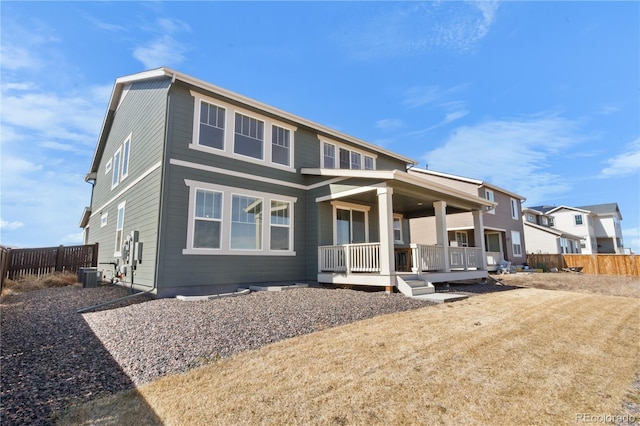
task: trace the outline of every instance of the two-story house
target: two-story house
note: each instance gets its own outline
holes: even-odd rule
[[[406,171],[415,161],[375,145],[168,68],[160,68],[116,79],[89,172],[85,179],[93,184],[90,206],[85,209],[80,223],[87,243],[99,242],[99,261],[107,271],[109,263],[117,263],[123,283],[161,296],[217,294],[231,292],[251,284],[316,282],[334,284],[378,286],[412,295],[433,291],[433,282],[486,277],[482,245],[461,251],[445,243],[447,214],[465,212],[473,216],[476,236],[471,233],[469,242],[482,240],[482,213],[496,205],[492,200],[419,177]],[[433,216],[438,224],[434,245],[413,244],[408,218]],[[397,271],[396,263],[400,253],[411,257],[411,270]]]
[[[410,173],[432,182],[442,184],[488,200],[497,203],[495,208],[486,211],[483,215],[483,225],[479,240],[474,232],[474,221],[472,215],[467,212],[452,214],[447,217],[447,234],[446,243],[451,246],[461,247],[474,246],[484,246],[487,257],[486,262],[489,270],[496,270],[501,260],[509,261],[514,265],[526,263],[526,253],[524,233],[521,212],[521,203],[525,201],[524,197],[484,181],[440,172],[422,169],[415,167],[410,169]],[[411,233],[415,241],[426,244],[436,244],[433,231],[435,224],[434,217],[422,217],[410,220]]]
[[[554,218],[554,228],[581,237],[581,252],[585,254],[606,253],[624,253],[624,247],[621,226],[622,216],[617,203],[602,204],[574,207],[562,205],[558,206],[543,206],[531,207],[532,209],[546,213]]]
[[[527,246],[528,253],[541,254],[561,254],[566,253],[577,254],[581,253],[581,237],[563,231],[554,227],[554,217],[542,211],[531,208],[523,208],[524,235]]]

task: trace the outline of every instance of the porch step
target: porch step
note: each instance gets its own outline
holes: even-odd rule
[[[422,295],[435,293],[435,288],[432,283],[422,280],[418,278],[411,278],[405,277],[405,278],[398,276],[397,279],[397,284],[398,290],[406,296],[411,297]]]

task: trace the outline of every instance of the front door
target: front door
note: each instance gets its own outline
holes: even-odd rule
[[[366,212],[353,209],[346,209],[336,208],[336,245],[364,243],[367,242],[366,229]]]
[[[501,242],[500,233],[494,232],[496,233],[486,233],[485,235],[486,251],[491,252],[502,252],[501,246]]]

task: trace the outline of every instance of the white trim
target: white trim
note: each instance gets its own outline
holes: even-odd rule
[[[170,164],[173,165],[214,173],[256,181],[302,190],[312,190],[327,185],[348,179],[348,177],[338,177],[340,178],[326,180],[312,185],[304,185],[276,179],[240,172],[220,168],[176,159],[170,159]]]
[[[105,165],[105,175],[107,175],[112,169],[112,158],[110,158]]]
[[[122,162],[121,169],[120,181],[124,180],[129,174],[131,159],[130,152],[131,154],[132,134],[131,132],[125,139],[122,145],[121,164]],[[126,173],[124,169],[125,163],[124,164],[125,154],[127,159],[127,168]],[[126,150],[124,149],[126,145]]]
[[[495,202],[495,194],[493,190],[485,188],[485,199],[486,199],[490,201]],[[490,214],[496,214],[495,210],[497,209],[493,208],[487,211]]]
[[[120,182],[120,174],[122,159],[122,145],[114,152],[113,157],[113,163],[111,189],[112,190],[117,187]],[[119,159],[116,162],[116,156]]]
[[[373,191],[377,191],[378,188],[385,187],[384,183],[378,185],[358,187],[351,189],[335,193],[330,194],[325,196],[317,197],[315,201],[318,203],[321,202],[335,200],[342,198],[359,194]]]
[[[510,202],[511,216],[513,220],[521,220],[521,213],[519,207],[520,204],[519,201],[513,198],[510,198]]]
[[[365,170],[365,157],[369,157],[373,159],[373,168],[369,171],[375,170],[377,166],[377,154],[373,152],[364,151],[357,149],[345,144],[340,143],[330,139],[320,137],[320,150],[321,168],[324,169],[326,168],[330,170]],[[325,144],[334,146],[335,150],[334,155],[334,168],[328,168],[325,166],[324,149]],[[340,166],[340,154],[339,156],[340,149],[347,150],[349,153],[349,169],[341,169]],[[361,163],[359,169],[352,168],[352,158],[353,154],[359,154]]]
[[[98,214],[117,199],[134,186],[160,167],[163,162],[160,161],[150,168],[124,188],[120,191],[114,196],[106,202],[99,208],[95,212],[91,214],[91,217]]]
[[[278,194],[262,192],[192,180],[184,179],[185,184],[189,189],[189,204],[186,247],[181,251],[185,255],[234,255],[257,256],[296,256],[294,244],[295,204],[298,198]],[[263,205],[262,234],[262,248],[249,250],[245,249],[231,249],[231,216],[233,195],[253,197],[260,199]],[[222,208],[221,249],[193,248],[193,239],[195,212],[195,194],[197,189],[213,191],[222,193]],[[270,231],[270,210],[265,210],[264,206],[270,207],[272,201],[288,202],[290,206],[290,250],[271,250]]]
[[[114,257],[119,257],[122,255],[121,251],[124,240],[124,226],[125,214],[126,200],[118,204],[117,210],[116,227],[116,233],[114,243],[116,243],[116,247],[114,247]],[[122,221],[121,228],[117,227],[119,226],[118,222],[120,217],[120,211],[122,208]],[[120,231],[120,244],[117,244],[118,240],[118,231]]]
[[[393,214],[393,225],[392,223],[394,234],[394,243],[397,244],[404,244],[403,222],[403,215],[401,214]],[[399,240],[395,239],[395,230],[396,232],[395,226],[395,222],[397,218],[400,222],[400,238]]]
[[[108,212],[107,212],[102,215],[101,216],[100,226],[101,228],[107,226],[108,224]]]

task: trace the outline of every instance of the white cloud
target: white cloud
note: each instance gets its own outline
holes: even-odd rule
[[[23,222],[15,221],[9,222],[4,220],[0,218],[0,229],[5,230],[9,230],[9,231],[18,229],[24,226]]]
[[[409,108],[413,108],[435,104],[449,108],[458,109],[463,101],[452,101],[450,100],[452,96],[460,93],[468,88],[468,84],[461,84],[447,88],[443,88],[437,85],[421,86],[414,86],[407,89],[404,94],[403,104]]]
[[[467,2],[399,3],[390,3],[391,10],[386,8],[378,15],[371,18],[366,23],[359,22],[353,27],[361,29],[354,34],[353,28],[339,32],[333,37],[342,45],[348,47],[356,58],[365,59],[382,56],[397,56],[414,55],[428,52],[435,48],[442,48],[457,51],[468,50],[486,36],[495,20],[499,2]]]
[[[571,188],[571,181],[549,169],[553,159],[569,147],[582,141],[577,131],[579,123],[555,116],[550,115],[528,117],[514,120],[499,120],[489,121],[473,126],[465,126],[457,128],[442,146],[426,153],[422,158],[430,169],[484,180],[515,192],[527,198],[530,204],[547,200],[554,194],[564,193]]]
[[[615,156],[606,160],[607,165],[601,172],[600,177],[610,177],[627,175],[640,172],[640,138],[637,139],[628,144],[624,153]]]
[[[635,254],[640,254],[640,227],[633,228],[622,228],[623,240],[624,246],[627,248],[631,248]]]
[[[157,33],[160,29],[160,34],[156,36],[153,40],[146,44],[135,47],[133,54],[134,58],[143,63],[146,68],[156,68],[162,66],[174,66],[182,63],[185,58],[184,54],[189,50],[187,46],[176,39],[173,34],[184,32],[190,32],[191,29],[187,23],[176,19],[162,18],[157,20],[156,25],[149,30]]]
[[[384,119],[378,120],[375,124],[375,128],[385,131],[392,131],[400,129],[405,126],[404,125],[403,121],[399,119]]]

